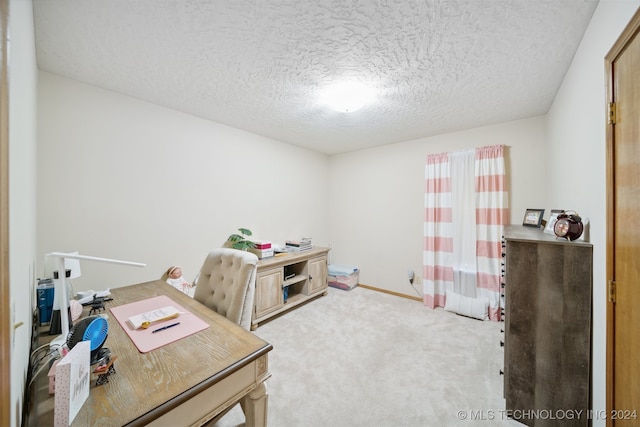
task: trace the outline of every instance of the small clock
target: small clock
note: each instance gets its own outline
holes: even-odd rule
[[[557,237],[565,238],[572,241],[578,239],[582,235],[584,227],[580,216],[576,213],[572,211],[565,211],[557,216],[557,220],[554,226],[554,232]]]

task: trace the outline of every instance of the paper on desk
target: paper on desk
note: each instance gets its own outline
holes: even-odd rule
[[[179,310],[172,306],[168,306],[146,312],[136,315],[129,317],[128,320],[135,330],[141,328],[143,323],[146,322],[153,323],[158,321],[167,319],[179,316],[180,312]]]
[[[201,319],[170,298],[165,295],[159,295],[154,297],[149,298],[114,307],[109,308],[111,313],[137,348],[142,353],[146,353],[165,345],[169,344],[210,327],[210,324]],[[134,329],[128,319],[139,314],[157,310],[168,306],[175,307],[180,312],[180,324],[167,330],[162,333],[152,333],[157,328],[153,326],[146,329]],[[161,327],[162,323],[158,323],[156,327]],[[190,300],[187,296],[183,298]]]

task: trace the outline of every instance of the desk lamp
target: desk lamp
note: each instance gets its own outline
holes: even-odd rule
[[[61,296],[59,292],[55,291],[53,302],[49,333],[51,335],[56,335],[61,333],[61,319],[60,302]],[[65,275],[62,276],[63,285],[69,291],[69,280],[76,278],[81,276],[80,261],[77,259],[64,258]],[[53,272],[54,284],[60,279],[58,264],[56,258],[46,258],[47,271]],[[78,255],[77,251],[73,252],[69,252],[68,255]]]
[[[146,264],[120,260],[81,255],[76,252],[69,253],[59,252],[53,252],[46,255],[48,257],[56,258],[57,262],[58,280],[55,280],[54,302],[57,298],[59,304],[61,327],[61,335],[55,338],[51,341],[50,348],[62,348],[66,343],[67,337],[69,333],[69,319],[68,315],[69,305],[69,296],[67,291],[66,274],[66,268],[65,264],[67,260],[84,260],[109,263],[142,267],[146,267]]]

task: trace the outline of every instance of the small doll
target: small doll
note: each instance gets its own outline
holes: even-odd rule
[[[194,296],[195,286],[189,283],[183,276],[182,269],[178,266],[173,266],[168,269],[166,273],[167,277],[166,282],[170,285],[182,292],[192,297]]]

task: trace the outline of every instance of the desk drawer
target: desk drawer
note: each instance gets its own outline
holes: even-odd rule
[[[240,400],[254,389],[269,376],[266,370],[267,355],[240,369],[189,400],[148,424],[150,426],[170,426],[185,425],[198,426],[202,425]]]

